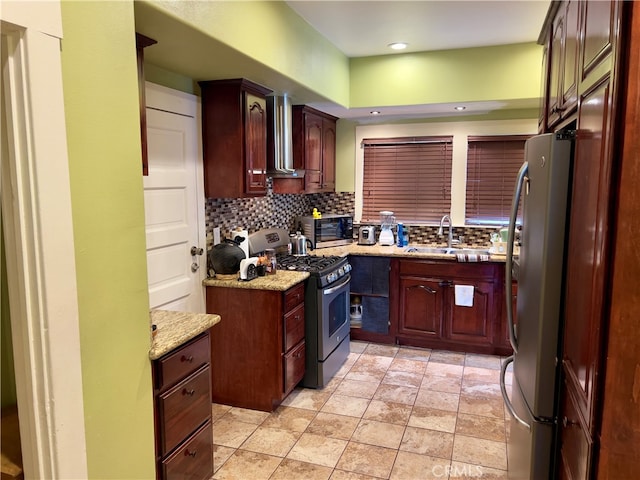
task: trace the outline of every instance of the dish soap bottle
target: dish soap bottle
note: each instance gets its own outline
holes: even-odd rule
[[[396,243],[398,247],[403,247],[403,241],[404,237],[403,230],[403,223],[399,222],[397,224],[397,241]]]

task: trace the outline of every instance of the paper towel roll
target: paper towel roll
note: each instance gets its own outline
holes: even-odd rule
[[[464,306],[471,307],[473,306],[474,286],[464,285],[455,285],[455,306]]]
[[[245,258],[249,258],[248,230],[235,230],[230,232],[230,239],[234,240],[238,237],[242,237],[243,239],[239,246],[243,250],[245,254]]]

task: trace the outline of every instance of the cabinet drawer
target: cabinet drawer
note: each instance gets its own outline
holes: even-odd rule
[[[285,325],[284,329],[285,333],[285,343],[284,352],[288,351],[305,337],[305,318],[304,303],[303,303],[285,315],[284,320]]]
[[[207,479],[211,477],[213,473],[213,439],[212,424],[210,420],[198,430],[188,441],[162,462],[163,478],[166,480],[203,479]]]
[[[211,416],[210,373],[210,368],[208,364],[166,392],[160,395],[158,399],[159,409],[161,455],[165,455],[174,448],[186,437]]]
[[[571,387],[565,380],[564,385],[564,395],[562,403],[560,419],[560,441],[561,467],[563,478],[567,478],[580,479],[589,477],[588,473],[591,469],[591,454],[592,446],[590,437],[583,427],[573,395],[571,391]]]
[[[305,369],[305,343],[303,340],[299,345],[294,348],[284,356],[284,390],[285,394],[292,390],[302,379],[304,377]]]
[[[425,278],[432,278],[445,279],[453,277],[473,279],[485,279],[492,280],[498,269],[504,270],[504,265],[500,266],[495,264],[483,263],[468,264],[446,261],[418,260],[400,260],[399,265],[399,271],[400,275],[413,276],[417,276]]]
[[[285,313],[288,312],[296,306],[304,301],[304,282],[302,282],[297,285],[286,292],[284,298],[284,309]]]
[[[158,365],[156,383],[156,389],[162,390],[170,386],[210,361],[210,346],[208,333],[203,336],[195,339],[183,347],[168,355],[158,360]]]

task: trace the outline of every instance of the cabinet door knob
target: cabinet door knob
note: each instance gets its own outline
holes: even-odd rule
[[[569,420],[568,417],[564,416],[562,420],[562,423],[563,427],[568,428],[566,427],[577,425],[577,422],[575,421]]]
[[[193,361],[193,356],[188,356],[188,357],[184,355],[181,358],[181,362],[185,362],[192,363]]]
[[[186,449],[185,452],[185,456],[188,456],[195,457],[197,453],[197,450],[189,451],[191,450]]]
[[[193,396],[195,394],[195,390],[191,389],[192,390],[187,390],[185,387],[182,392],[183,395]]]

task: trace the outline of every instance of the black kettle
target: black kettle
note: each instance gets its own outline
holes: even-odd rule
[[[238,272],[240,268],[240,261],[246,257],[244,252],[238,245],[245,239],[241,237],[237,237],[234,239],[225,239],[223,242],[216,245],[208,252],[208,269],[211,276],[213,275],[212,271],[218,274],[234,274]]]

